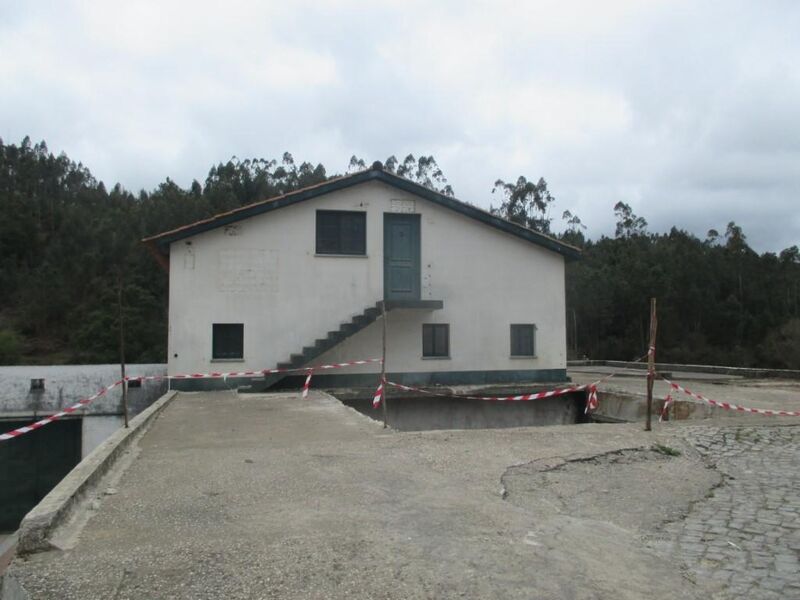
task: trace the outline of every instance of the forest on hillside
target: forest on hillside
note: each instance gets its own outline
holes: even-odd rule
[[[234,159],[212,166],[204,182],[194,181],[186,190],[168,178],[153,190],[131,193],[118,184],[108,190],[83,164],[50,152],[44,142],[33,145],[27,137],[19,144],[0,143],[0,365],[118,362],[120,313],[125,326],[125,354],[128,362],[162,362],[166,361],[167,277],[140,243],[140,239],[217,213],[326,180],[330,176],[322,164],[297,163],[289,152],[278,159]],[[567,338],[570,357],[632,359],[646,351],[650,296],[659,299],[659,361],[800,369],[800,252],[795,245],[778,253],[759,254],[749,247],[743,229],[720,214],[721,231],[710,230],[704,240],[676,228],[660,233],[649,233],[646,220],[621,201],[613,207],[617,222],[615,236],[587,240],[580,217],[564,210],[565,233],[553,235],[550,215],[554,199],[544,179],[521,176],[512,182],[497,180],[491,192],[499,203],[493,212],[582,248],[583,259],[567,264]],[[407,157],[401,161],[389,156],[384,167],[450,196],[454,193],[432,156]],[[364,161],[353,156],[350,171],[366,167]]]

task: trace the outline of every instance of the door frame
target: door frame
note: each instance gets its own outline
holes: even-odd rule
[[[384,213],[383,230],[384,237],[383,278],[383,294],[384,300],[407,300],[416,301],[421,300],[421,215],[417,213]],[[416,250],[413,267],[416,273],[415,284],[415,289],[412,297],[392,298],[389,292],[389,261],[390,257],[389,252],[389,241],[388,230],[392,221],[399,222],[405,221],[411,223],[416,233]]]

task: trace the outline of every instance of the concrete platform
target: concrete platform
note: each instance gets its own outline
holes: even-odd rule
[[[138,443],[138,453],[113,490],[88,512],[88,522],[55,550],[15,559],[8,572],[29,598],[474,598],[672,599],[706,597],[702,587],[645,547],[641,532],[602,517],[603,510],[584,517],[549,505],[509,502],[500,482],[510,467],[537,461],[560,462],[633,448],[649,448],[654,443],[675,444],[676,423],[646,435],[637,424],[400,433],[387,429],[319,391],[302,401],[297,394],[251,395],[217,392],[181,394],[165,409]],[[614,512],[621,497],[611,490],[598,505]],[[647,477],[629,483],[647,491]]]
[[[670,375],[670,380],[692,391],[711,399],[754,408],[796,411],[800,410],[800,380],[762,379],[750,379],[705,373],[685,372],[677,372]],[[600,386],[601,392],[617,393],[643,398],[646,393],[646,373],[639,371],[630,372],[622,371],[621,375],[616,375]],[[800,418],[779,417],[762,417],[710,407],[706,410],[696,411],[698,416],[704,418],[743,418],[749,421],[757,420],[761,422],[800,422]],[[575,383],[582,384],[590,383],[619,370],[608,367],[582,367],[569,369],[568,374]],[[654,387],[654,399],[663,401],[670,389],[669,385],[661,380],[656,380]],[[690,401],[700,407],[704,405],[694,403],[687,395],[679,392],[673,394],[673,399],[679,401]]]
[[[639,368],[611,367],[612,366],[586,366],[584,367],[569,367],[567,371],[569,376],[572,378],[576,377],[581,378],[587,375],[592,376],[598,375],[603,376],[614,373],[616,379],[632,378],[639,379],[643,379],[646,374],[646,370]],[[708,381],[727,382],[744,380],[741,376],[704,372],[682,371],[674,371],[674,376],[683,380],[700,381]]]

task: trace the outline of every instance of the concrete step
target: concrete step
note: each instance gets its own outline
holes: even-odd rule
[[[342,323],[337,330],[329,331],[325,338],[316,339],[313,345],[303,347],[300,353],[291,354],[288,361],[279,363],[277,367],[281,369],[297,368],[306,365],[312,360],[332,348],[345,339],[355,334],[375,321],[381,313],[381,302],[377,302],[374,306],[368,307],[360,314],[355,316],[348,322]],[[264,390],[285,376],[283,375],[275,375],[272,380],[267,380]]]

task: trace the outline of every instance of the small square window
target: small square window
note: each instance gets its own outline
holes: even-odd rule
[[[449,357],[449,324],[423,324],[423,357]]]
[[[512,324],[510,327],[510,352],[511,356],[522,357],[531,357],[535,356],[535,338],[536,326],[533,324]]]
[[[243,358],[243,324],[213,324],[212,329],[213,336],[212,343],[212,359],[239,359]]]
[[[316,214],[316,254],[366,255],[366,212],[318,210]]]

